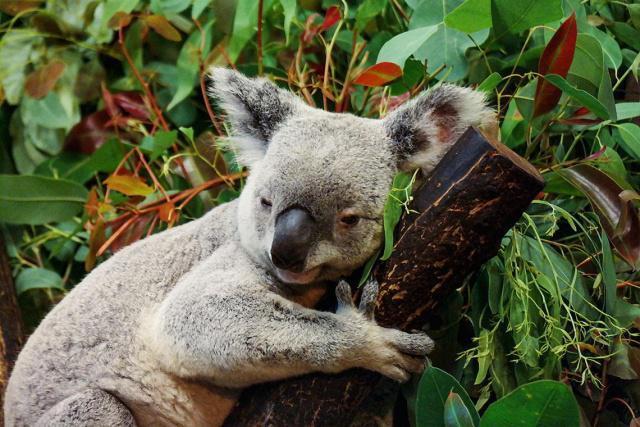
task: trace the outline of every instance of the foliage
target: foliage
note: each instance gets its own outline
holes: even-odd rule
[[[440,412],[449,411],[456,423],[477,415],[470,402],[485,416],[504,409],[524,390],[537,399],[551,392],[537,389],[540,379],[565,382],[579,403],[581,421],[601,425],[628,425],[640,409],[640,353],[636,342],[639,307],[640,220],[637,207],[640,178],[640,87],[637,80],[640,63],[640,6],[630,1],[579,0],[390,0],[300,0],[175,1],[163,0],[13,0],[0,2],[0,227],[11,259],[22,308],[31,327],[95,265],[120,248],[143,237],[202,215],[207,209],[236,197],[245,175],[235,163],[233,153],[220,149],[227,133],[220,111],[206,100],[206,70],[209,65],[231,65],[250,75],[266,74],[313,105],[333,111],[378,118],[423,89],[446,81],[472,85],[485,92],[499,114],[501,141],[533,163],[548,181],[544,191],[503,240],[499,254],[453,296],[430,330],[439,343],[432,360],[460,383],[450,397],[448,387]]]
[[[490,405],[481,418],[461,384],[449,374],[435,367],[429,367],[423,375],[418,386],[416,406],[416,425],[421,426],[463,427],[534,426],[557,426],[578,427],[580,423],[577,403],[570,390],[567,386],[557,381],[541,380],[522,385],[510,393]]]

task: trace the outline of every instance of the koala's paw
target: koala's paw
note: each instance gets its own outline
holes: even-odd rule
[[[434,343],[430,337],[423,333],[408,333],[393,329],[376,326],[369,331],[371,345],[369,354],[366,359],[365,368],[376,371],[399,382],[406,382],[412,375],[421,373],[425,368],[427,361],[426,357],[433,349]]]
[[[424,370],[427,354],[431,352],[434,346],[432,339],[422,332],[408,333],[399,330],[378,326],[373,319],[373,311],[375,299],[378,291],[378,283],[374,280],[370,280],[364,287],[359,310],[356,309],[353,303],[350,286],[342,280],[336,288],[336,295],[338,302],[338,313],[351,317],[355,323],[359,323],[363,331],[365,345],[355,361],[356,366],[376,371],[399,382],[406,382],[415,373],[420,373]]]

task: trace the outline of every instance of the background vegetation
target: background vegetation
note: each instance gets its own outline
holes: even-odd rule
[[[635,189],[640,185],[640,85],[640,4],[631,1],[583,0],[370,0],[360,1],[306,0],[102,0],[3,0],[0,5],[0,228],[10,257],[23,314],[30,328],[92,268],[118,249],[145,236],[200,216],[209,208],[238,196],[245,174],[222,148],[227,129],[216,108],[207,102],[204,71],[211,64],[235,67],[249,75],[263,74],[297,93],[313,106],[377,118],[425,88],[447,81],[477,86],[485,92],[499,113],[501,140],[539,168],[548,182],[544,191],[503,241],[500,253],[450,299],[430,333],[440,342],[432,369],[427,370],[417,390],[404,390],[420,425],[496,425],[522,418],[534,425],[640,425],[640,350],[638,346],[640,227]],[[433,390],[446,390],[438,399]]]

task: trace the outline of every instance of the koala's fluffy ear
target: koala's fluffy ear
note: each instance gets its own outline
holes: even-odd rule
[[[232,142],[237,150],[239,162],[249,167],[264,156],[270,140],[277,129],[283,122],[296,113],[307,107],[301,100],[289,92],[280,89],[267,79],[263,78],[249,78],[238,72],[230,69],[214,67],[209,70],[210,83],[209,94],[220,103],[222,107],[227,113],[233,129]]]
[[[491,125],[495,120],[495,114],[486,104],[483,93],[471,89],[445,84],[421,94],[392,112],[384,120],[385,129],[392,145],[393,152],[398,156],[399,169],[406,170],[420,168],[425,172],[431,171],[449,149],[469,126],[485,127]]]

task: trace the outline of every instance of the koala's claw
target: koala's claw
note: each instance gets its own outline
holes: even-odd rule
[[[369,319],[373,319],[374,310],[375,306],[375,302],[379,289],[379,285],[377,281],[372,277],[369,281],[364,284],[363,290],[360,302],[359,310]]]
[[[430,337],[423,333],[418,333],[412,334],[392,329],[381,328],[383,333],[374,358],[375,360],[373,369],[399,382],[405,382],[410,378],[411,374],[420,373],[424,370],[427,361],[426,356],[433,349],[434,344]]]
[[[339,308],[353,308],[355,307],[353,302],[351,288],[349,284],[345,281],[341,280],[336,287],[335,292]]]
[[[376,371],[399,382],[405,382],[415,373],[420,373],[425,369],[426,355],[432,351],[434,344],[430,337],[422,332],[410,333],[377,325],[372,316],[379,287],[376,279],[371,279],[365,284],[360,303],[359,310],[355,310],[350,285],[345,281],[340,281],[335,290],[338,303],[338,312],[349,317],[365,331],[365,346],[361,348],[362,352],[358,356],[358,366]]]

